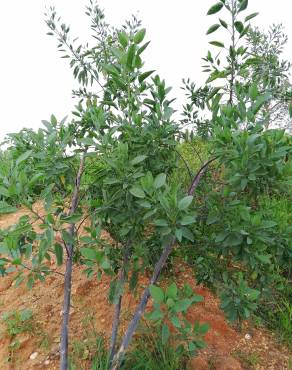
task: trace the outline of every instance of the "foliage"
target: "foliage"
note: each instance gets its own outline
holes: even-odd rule
[[[194,304],[203,301],[203,296],[195,295],[189,285],[185,285],[180,291],[174,282],[164,290],[158,286],[152,285],[150,288],[150,294],[154,301],[153,311],[145,315],[147,319],[154,321],[161,331],[161,336],[162,344],[166,345],[170,338],[170,331],[167,322],[170,322],[175,329],[175,333],[171,333],[172,341],[179,343],[185,343],[185,349],[184,344],[180,344],[175,350],[177,352],[187,353],[191,356],[194,356],[198,350],[205,347],[205,343],[202,339],[203,335],[207,332],[209,327],[208,324],[200,324],[196,321],[193,325],[187,320],[186,315],[189,308]]]
[[[33,330],[33,315],[31,310],[27,309],[22,309],[24,310],[16,311],[17,310],[4,313],[1,318],[4,323],[5,323],[7,334],[12,337],[16,336],[18,334],[28,332],[32,332]]]
[[[164,344],[161,336],[161,332],[152,328],[145,326],[145,328],[141,329],[139,335],[134,343],[133,347],[126,356],[122,369],[127,370],[133,369],[140,370],[152,369],[163,370],[178,370],[185,366],[188,359],[188,355],[179,349],[176,349],[169,343]]]
[[[248,6],[248,1],[236,0],[228,1],[221,1],[214,5],[216,12],[212,11],[212,6],[207,14],[211,15],[221,13],[228,16],[224,19],[219,17],[217,23],[213,24],[207,31],[207,35],[212,35],[221,31],[227,33],[230,40],[229,44],[220,40],[210,41],[209,44],[214,47],[214,51],[209,50],[204,58],[203,71],[209,74],[204,86],[197,88],[195,84],[188,79],[183,81],[183,88],[186,92],[187,103],[183,107],[183,123],[191,125],[190,130],[194,130],[201,137],[206,138],[210,136],[216,126],[214,120],[219,108],[219,103],[224,106],[225,112],[231,113],[231,106],[238,105],[238,114],[240,119],[233,124],[242,128],[245,119],[244,115],[251,102],[254,106],[249,110],[247,119],[249,123],[254,122],[253,113],[257,113],[257,122],[266,128],[274,126],[289,129],[289,124],[291,120],[291,84],[289,80],[290,62],[281,59],[283,48],[287,41],[287,37],[283,31],[283,25],[272,25],[267,33],[252,26],[253,19],[257,16],[258,12],[243,16]],[[251,96],[251,101],[247,102]],[[249,92],[249,96],[245,95]]]
[[[223,275],[224,282],[227,284],[221,296],[221,308],[225,310],[226,315],[229,320],[234,321],[240,319],[249,319],[251,312],[255,311],[257,307],[257,303],[256,302],[259,295],[260,291],[248,287],[246,280],[243,279],[243,274],[239,272],[236,276],[237,280],[235,284],[227,278],[227,274]]]
[[[227,169],[224,174],[225,180],[232,190],[238,192],[243,191],[248,192],[255,197],[264,192],[269,193],[278,189],[283,191],[291,186],[292,182],[290,164],[285,160],[291,151],[291,146],[288,138],[285,134],[284,130],[270,130],[262,132],[261,129],[250,132],[248,130],[231,132],[233,131],[224,128],[216,132],[215,140],[216,152]]]
[[[81,88],[72,92],[79,99],[70,122],[58,121],[54,115],[36,132],[27,129],[9,136],[6,142],[8,148],[0,153],[0,213],[12,212],[18,204],[29,209],[29,215],[21,217],[16,224],[0,231],[0,275],[16,272],[16,285],[25,280],[30,289],[37,280],[43,281],[50,273],[64,274],[48,266],[51,259],[56,260],[58,267],[65,263],[63,320],[61,339],[61,369],[68,369],[68,328],[73,264],[82,264],[88,277],[101,279],[104,273],[110,277],[109,300],[115,307],[109,354],[102,339],[96,342],[97,357],[93,360],[93,369],[110,368],[114,370],[133,363],[133,356],[139,356],[154,369],[157,365],[172,369],[203,346],[202,338],[209,328],[206,324],[190,324],[185,315],[192,304],[202,300],[187,286],[179,290],[174,283],[164,289],[157,285],[159,275],[174,253],[194,266],[198,280],[216,289],[220,294],[222,307],[230,320],[239,321],[259,312],[260,305],[275,304],[278,297],[285,298],[277,313],[277,319],[286,332],[290,328],[287,318],[290,314],[285,286],[291,279],[291,206],[283,201],[283,194],[291,198],[291,136],[279,129],[267,129],[270,117],[269,106],[277,99],[288,104],[287,78],[288,64],[275,55],[285,43],[281,28],[271,29],[271,38],[250,27],[250,22],[258,13],[242,16],[248,5],[248,0],[217,1],[208,11],[209,16],[223,11],[229,15],[230,22],[221,18],[206,33],[212,35],[219,30],[230,31],[230,46],[217,39],[210,42],[220,53],[207,52],[204,69],[209,75],[205,86],[198,88],[189,79],[183,82],[188,102],[183,107],[182,118],[179,126],[174,117],[173,100],[165,81],[152,70],[144,70],[143,55],[150,42],[145,42],[146,31],[135,17],[117,29],[107,24],[103,11],[91,0],[87,9],[93,35],[93,44],[80,45],[52,7],[46,16],[49,33],[57,38],[59,50],[67,60]],[[147,271],[151,276],[124,336],[120,339],[119,326],[123,297],[126,291],[136,294],[140,287],[139,277]],[[154,300],[154,310],[145,315],[158,330],[157,336],[147,336],[147,353],[137,346],[122,361],[150,297]],[[75,342],[74,351],[81,357],[88,355],[87,348]],[[45,207],[41,213],[33,204],[39,198]],[[259,40],[267,45],[268,56],[258,44]],[[182,131],[190,123],[192,134]],[[102,235],[103,230],[109,234],[106,241]],[[208,166],[213,171],[205,176]],[[39,229],[33,226],[37,220]]]
[[[283,30],[283,26],[280,24],[270,26],[268,32],[262,32],[256,27],[250,29],[247,35],[247,43],[249,47],[251,55],[255,59],[255,63],[250,64],[248,81],[256,83],[259,91],[269,91],[272,95],[272,102],[265,105],[262,112],[265,121],[264,124],[267,129],[271,125],[289,129],[289,122],[291,125],[291,109],[292,105],[291,94],[291,84],[289,80],[289,76],[291,67],[291,63],[285,60],[279,58],[283,52],[284,47],[288,40],[287,36]]]
[[[79,45],[70,36],[70,28],[61,22],[53,8],[48,11],[46,22],[50,30],[58,39],[59,49],[70,62],[74,75],[82,87],[73,93],[81,99],[74,112],[75,118],[71,123],[59,122],[53,115],[50,121],[43,121],[45,127],[37,132],[27,131],[11,136],[9,150],[14,160],[23,163],[24,170],[29,169],[37,176],[38,192],[30,185],[28,175],[24,181],[27,192],[22,191],[17,203],[26,206],[34,216],[23,216],[17,225],[1,231],[1,273],[4,275],[14,270],[18,272],[17,283],[26,280],[29,287],[33,286],[36,279],[43,280],[50,273],[61,273],[48,267],[48,263],[53,257],[59,266],[66,261],[62,333],[61,338],[61,369],[68,369],[68,329],[72,272],[73,263],[85,264],[88,277],[101,277],[104,273],[111,276],[110,301],[115,304],[116,311],[111,346],[111,363],[115,353],[122,296],[127,286],[131,290],[137,289],[139,274],[147,269],[155,271],[154,283],[165,263],[160,261],[168,246],[173,247],[176,240],[181,244],[195,239],[190,227],[196,220],[192,194],[205,169],[194,177],[194,182],[189,193],[178,184],[170,183],[169,179],[178,162],[176,147],[180,129],[173,119],[172,99],[167,98],[170,90],[159,76],[143,69],[143,53],[150,42],[143,43],[146,31],[135,17],[119,29],[111,28],[105,21],[104,14],[95,3],[90,2],[87,11],[94,34],[95,47]],[[44,202],[44,214],[40,214],[33,206],[34,197],[29,197],[30,192]],[[101,237],[101,230],[106,230],[117,245],[110,247]],[[87,234],[81,236],[79,230],[87,218],[89,224],[85,229]],[[40,221],[41,232],[34,231],[32,225],[36,220]],[[101,92],[96,94],[88,89],[101,88]],[[153,257],[153,243],[158,253]],[[122,358],[117,358],[117,364],[110,366],[118,366]],[[159,262],[159,268],[152,265]],[[15,172],[20,175],[20,167]]]

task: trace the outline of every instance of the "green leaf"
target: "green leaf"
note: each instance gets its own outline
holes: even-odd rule
[[[175,303],[173,299],[171,298],[167,298],[166,303],[166,304],[168,308],[169,309],[173,307]]]
[[[219,2],[215,4],[208,10],[207,15],[211,15],[216,13],[220,11],[222,9],[223,5],[223,3],[221,2]]]
[[[249,88],[249,96],[250,96],[252,100],[256,100],[256,99],[259,94],[259,92],[256,84],[253,83]]]
[[[63,261],[63,248],[60,244],[56,243],[54,246],[55,253],[57,261],[57,265],[59,266],[62,265]]]
[[[27,151],[21,155],[17,158],[16,163],[17,166],[22,162],[29,158],[31,156],[32,152],[32,150],[28,150],[30,151]]]
[[[154,72],[156,71],[154,70],[150,70],[152,71],[148,71],[143,73],[138,77],[139,83],[141,83],[146,79]]]
[[[166,292],[166,296],[169,298],[173,298],[174,300],[177,296],[177,287],[175,283],[172,283],[171,285],[167,287]]]
[[[232,233],[228,235],[228,236],[224,241],[224,245],[232,246],[236,246],[240,245],[243,241],[243,236],[240,234],[236,232],[232,232]]]
[[[215,241],[216,243],[220,243],[220,242],[224,241],[229,234],[229,232],[227,231],[222,231],[216,236]]]
[[[221,42],[217,41],[213,41],[209,42],[209,43],[214,46],[223,48],[224,46],[225,45]]]
[[[228,25],[224,20],[220,19],[219,20],[219,21],[222,26],[227,29],[228,27]]]
[[[80,249],[80,251],[81,255],[85,258],[93,261],[96,261],[98,255],[96,250],[91,248],[84,248],[86,247]]]
[[[128,38],[127,34],[123,31],[118,33],[118,38],[121,45],[125,48],[127,47],[128,43]]]
[[[262,222],[260,226],[261,229],[266,229],[275,227],[277,224],[277,222],[271,221],[262,221]]]
[[[120,281],[122,280],[112,280],[110,283],[109,295],[109,299],[110,303],[115,304],[117,304],[121,295],[123,294],[124,288],[124,284]]]
[[[138,198],[145,198],[145,194],[142,188],[135,186],[137,187],[132,187],[129,191],[132,195]]]
[[[155,303],[162,303],[164,300],[164,294],[163,290],[159,287],[154,285],[151,285],[149,289],[151,297],[152,297]]]
[[[247,293],[248,298],[252,301],[254,301],[259,297],[260,293],[260,291],[253,289],[249,289],[248,294]]]
[[[136,157],[132,160],[131,161],[130,163],[133,165],[135,165],[145,160],[147,157],[146,155],[140,155]]]
[[[166,181],[166,174],[164,173],[160,173],[162,174],[159,174],[155,177],[154,182],[154,188],[157,189],[158,189],[164,185],[165,185]]]
[[[191,241],[192,242],[194,242],[194,236],[192,232],[188,228],[184,227],[183,226],[182,231],[183,237]]]
[[[210,327],[211,326],[207,323],[202,323],[204,324],[200,325],[199,326],[197,329],[197,333],[202,334],[200,335],[205,335],[208,331]]]
[[[178,203],[178,209],[181,210],[185,210],[189,207],[192,202],[193,198],[193,196],[189,196],[191,195],[187,196],[181,199]]]
[[[248,4],[248,0],[241,0],[240,3],[239,9],[238,10],[239,12],[245,10],[247,8]]]
[[[200,295],[195,294],[191,297],[192,303],[199,303],[204,301],[204,297]]]
[[[142,29],[138,31],[135,35],[133,40],[135,44],[138,44],[142,42],[144,38],[146,33],[146,29]]]
[[[191,306],[192,302],[190,299],[186,298],[176,302],[173,308],[175,312],[186,312],[189,307]]]
[[[147,320],[151,320],[155,321],[163,319],[164,315],[163,314],[160,310],[155,310],[151,312],[145,314],[145,316]]]
[[[3,201],[0,201],[0,215],[3,214],[7,214],[12,213],[17,211],[17,208],[15,206],[11,206],[7,203]]]
[[[8,190],[2,186],[0,186],[0,195],[1,195],[5,197],[9,197],[10,195]]]
[[[143,46],[138,49],[137,54],[138,55],[139,55],[147,48],[150,43],[150,41],[146,42]]]
[[[109,260],[106,258],[104,258],[101,264],[102,265],[100,265],[103,270],[107,270],[110,269],[111,266]]]
[[[82,216],[82,214],[73,214],[73,215],[62,217],[61,220],[62,222],[74,224],[78,222],[78,220],[79,222]]]
[[[111,75],[118,75],[118,71],[117,70],[113,65],[109,64],[103,64],[103,67],[106,72]]]
[[[137,203],[138,204],[142,207],[148,209],[152,208],[151,207],[151,203],[145,200],[141,200],[137,201]]]
[[[178,241],[181,242],[182,240],[182,238],[183,234],[181,229],[176,229],[175,231],[175,235]]]
[[[206,34],[208,35],[216,31],[220,26],[220,24],[215,24],[211,26],[208,30]]]
[[[258,15],[260,13],[256,12],[254,13],[253,13],[249,15],[245,18],[245,22],[246,22],[252,19]]]
[[[180,220],[180,224],[185,226],[188,225],[192,224],[196,221],[196,217],[195,216],[187,215],[185,216]]]
[[[161,331],[162,339],[162,343],[164,346],[167,342],[169,338],[170,334],[168,326],[164,323],[162,327],[162,333]]]
[[[167,227],[168,225],[168,224],[167,220],[163,219],[156,219],[158,220],[154,220],[154,224],[157,226],[162,227]]]
[[[208,215],[206,223],[207,225],[211,225],[219,221],[220,219],[220,218],[217,212],[213,213],[212,212]]]
[[[237,31],[241,34],[243,32],[244,28],[244,26],[242,22],[238,21],[237,20],[234,24]]]
[[[270,262],[271,256],[272,255],[260,255],[256,254],[256,258],[261,262],[265,264],[269,264],[271,261]]]
[[[256,101],[251,107],[253,114],[257,114],[264,104],[270,99],[270,95],[268,94],[264,94],[266,95],[259,96]]]
[[[195,355],[196,353],[197,346],[195,342],[188,342],[188,350],[191,356]]]
[[[128,68],[132,69],[133,65],[133,61],[135,54],[136,48],[136,44],[135,46],[134,44],[130,46],[128,51],[127,54],[127,60],[126,64]]]

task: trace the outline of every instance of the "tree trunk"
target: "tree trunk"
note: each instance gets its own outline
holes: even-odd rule
[[[65,246],[67,253],[66,269],[65,273],[64,286],[63,318],[61,334],[60,351],[60,370],[68,370],[68,330],[70,307],[71,293],[72,277],[72,273],[74,250],[74,246],[73,241],[75,230],[75,224],[73,223],[68,226],[68,232],[72,240],[70,243],[66,243]],[[78,199],[80,184],[84,166],[85,154],[81,158],[78,173],[76,179],[74,192],[72,198],[70,210],[68,214],[69,216],[75,214],[78,204]]]

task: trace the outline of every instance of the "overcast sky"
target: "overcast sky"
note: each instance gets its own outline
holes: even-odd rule
[[[45,6],[54,5],[65,22],[71,25],[72,33],[85,41],[90,34],[88,19],[84,14],[85,7],[87,0],[74,1],[70,0],[0,0],[0,44],[1,50],[0,63],[1,79],[0,102],[1,109],[0,124],[0,141],[7,133],[18,131],[24,127],[38,128],[41,124],[41,120],[46,119],[53,113],[60,119],[69,114],[74,106],[74,101],[71,97],[71,90],[77,87],[66,59],[61,59],[56,49],[56,40],[46,35],[47,30],[44,20]],[[189,77],[199,84],[203,82],[205,77],[201,71],[201,58],[205,56],[208,45],[208,39],[205,35],[207,28],[217,20],[216,16],[206,17],[206,12],[216,0],[100,0],[99,3],[106,13],[108,22],[116,26],[120,25],[132,14],[137,14],[147,29],[147,38],[151,43],[145,55],[147,62],[145,68],[154,69],[172,86],[174,95],[181,95],[180,88],[182,78]],[[283,23],[289,40],[284,57],[292,59],[292,26],[291,17],[292,7],[291,0],[268,1],[264,0],[249,0],[248,14],[257,11],[261,12],[253,24],[266,29],[271,23]]]

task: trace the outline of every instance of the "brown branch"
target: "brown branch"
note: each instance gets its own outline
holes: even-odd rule
[[[71,295],[72,275],[73,260],[74,250],[73,238],[75,233],[75,224],[73,223],[68,226],[68,232],[72,240],[68,243],[64,243],[68,254],[66,264],[64,287],[63,317],[62,328],[61,332],[60,353],[60,370],[68,370],[68,332],[69,316]],[[78,198],[80,187],[81,179],[84,167],[85,153],[81,156],[79,168],[76,179],[75,186],[71,201],[71,205],[68,216],[74,215],[78,205]]]
[[[24,264],[21,264],[22,267],[32,272],[38,273],[36,272],[40,273],[41,272],[35,269],[31,268],[28,266]],[[51,269],[47,270],[48,272],[53,273],[60,275],[64,277],[66,275],[62,273],[55,270],[49,270]]]

